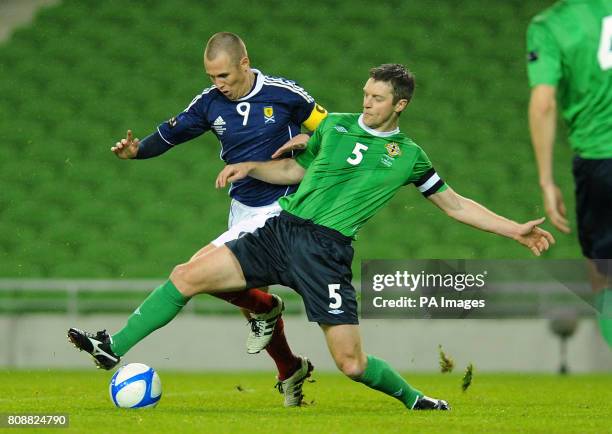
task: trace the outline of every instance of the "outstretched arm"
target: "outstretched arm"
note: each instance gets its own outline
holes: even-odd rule
[[[298,184],[303,178],[306,170],[293,159],[289,158],[284,159],[262,162],[249,162],[227,165],[219,174],[216,180],[216,188],[221,188],[225,187],[227,183],[231,183],[249,176],[271,184],[288,185]]]
[[[111,151],[120,159],[145,159],[155,157],[164,153],[173,147],[166,140],[165,142],[158,132],[153,133],[146,137],[141,141],[137,138],[133,138],[132,130],[127,130],[126,137],[115,143],[115,146],[111,147]]]
[[[459,221],[484,231],[490,232],[513,239],[530,249],[536,256],[540,256],[541,252],[547,250],[550,244],[554,244],[554,237],[548,232],[536,226],[544,222],[544,217],[521,224],[496,214],[474,201],[458,194],[449,187],[442,192],[434,194],[428,197],[431,201],[451,217]]]

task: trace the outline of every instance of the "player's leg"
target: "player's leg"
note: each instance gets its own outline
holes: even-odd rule
[[[263,298],[256,301],[270,304],[267,308],[262,311],[258,311],[254,309],[243,307],[239,303],[244,302],[239,297],[249,298],[251,295],[249,290],[243,292],[239,291],[230,293],[223,293],[215,294],[215,296],[235,305],[240,307],[240,311],[247,321],[252,320],[251,312],[268,312],[274,307],[274,303],[272,301],[272,297]],[[191,259],[193,259],[207,253],[216,247],[213,243],[211,243],[199,250]],[[255,289],[268,293],[269,287],[263,287]]]
[[[247,349],[249,353],[257,353],[267,346],[271,339],[272,333],[282,310],[278,297],[268,294],[269,287],[254,288],[243,291],[227,292],[212,294],[211,295],[224,300],[240,308],[241,312],[251,327],[251,331],[247,345]],[[265,220],[250,224],[235,225],[212,242],[201,249],[192,256],[191,260],[206,254],[230,240],[235,239],[239,236],[241,232],[252,232],[258,227],[264,224]],[[254,321],[252,314],[263,314],[264,319],[260,322]],[[249,342],[255,340],[262,340],[263,337],[264,342]],[[261,333],[257,332],[261,329]]]
[[[71,327],[68,333],[69,339],[81,350],[85,350],[93,356],[99,367],[110,369],[116,365],[124,354],[137,343],[155,330],[165,325],[173,319],[193,296],[200,293],[210,293],[245,288],[245,280],[240,265],[232,252],[226,246],[221,246],[187,263],[176,266],[167,281],[154,290],[132,314],[123,328],[111,337],[104,331],[93,335]]]
[[[219,294],[218,297],[239,306],[250,327],[250,331],[247,341],[247,352],[253,354],[258,353],[269,344],[277,321],[283,308],[282,304],[278,303],[279,298],[267,294],[269,288],[263,287],[254,292],[250,290],[244,294]],[[228,230],[211,242],[212,245],[219,246],[236,239],[247,233],[251,233],[263,226],[268,219],[279,214],[281,209],[277,202],[261,207],[253,207],[245,205],[234,199],[231,203],[228,221]],[[265,304],[259,309],[248,306],[249,302]]]
[[[247,341],[247,353],[252,354],[258,353],[264,348],[275,363],[278,371],[277,377],[281,382],[295,375],[304,365],[304,358],[300,356],[296,356],[292,351],[287,340],[284,330],[284,321],[282,317],[282,313],[284,309],[284,301],[277,295],[268,295],[268,287],[260,287],[257,291],[257,298],[262,299],[264,294],[271,298],[272,301],[276,301],[276,305],[264,314],[254,310],[250,312],[245,309],[241,309],[243,314],[247,319],[250,329]],[[243,297],[254,297],[251,293],[254,290],[249,290]]]
[[[240,308],[248,320],[252,319],[250,313],[261,314],[265,314],[269,313],[279,305],[278,301],[274,296],[267,293],[267,287],[236,291],[225,292],[210,294],[216,297],[224,300]],[[191,257],[190,262],[195,260],[213,251],[218,247],[224,245],[224,243],[216,244],[211,243],[198,251]],[[275,309],[280,312],[281,309]]]
[[[362,344],[358,326],[354,324],[332,325],[327,325],[321,324],[320,326],[324,333],[329,351],[338,369],[344,374],[350,378],[356,380],[363,375],[367,365],[367,357],[362,348]]]
[[[214,250],[217,246],[211,243],[210,243],[205,246],[196,252],[190,259],[190,261],[195,259],[198,257],[210,252],[210,251]]]
[[[250,330],[247,342],[247,353],[254,354],[259,352],[264,348],[275,363],[278,371],[278,379],[282,381],[288,379],[298,371],[303,363],[302,359],[294,354],[291,350],[284,332],[284,322],[281,315],[284,307],[282,300],[277,296],[268,294],[268,286],[239,291],[211,294],[241,308],[241,312],[248,322]],[[208,253],[216,247],[239,237],[241,233],[251,232],[264,225],[267,218],[274,215],[277,210],[275,205],[258,209],[242,206],[237,201],[233,201],[229,225],[230,229],[195,254],[192,259]]]
[[[293,375],[300,367],[300,358],[293,354],[286,339],[282,314],[284,307],[282,300],[276,295],[267,295],[268,287],[261,287],[240,293],[217,294],[215,295],[241,307],[242,312],[248,321],[249,331],[247,342],[247,353],[255,354],[265,349],[276,364],[278,371],[278,378],[283,381]],[[252,233],[264,225],[267,220],[278,215],[282,211],[277,202],[261,207],[249,207],[236,200],[232,200],[228,225],[229,229],[211,243],[215,245],[222,245],[247,233]],[[257,302],[259,306],[248,305]]]
[[[573,170],[576,187],[576,210],[579,240],[583,254],[588,260],[591,285],[595,295],[595,303],[597,310],[597,321],[602,337],[612,349],[612,268],[610,264],[612,257],[612,209],[609,205],[609,199],[612,195],[612,159],[594,160],[575,157]]]
[[[303,358],[295,355],[291,350],[284,332],[284,322],[281,315],[283,307],[282,300],[277,296],[267,294],[268,286],[255,289],[211,294],[239,307],[249,322],[251,329],[247,343],[247,352],[256,353],[264,348],[276,364],[278,372],[278,379],[282,381],[289,378],[304,366]],[[192,260],[209,252],[214,249],[215,245],[211,243],[198,251],[192,258]],[[259,315],[252,317],[251,312]],[[221,238],[229,238],[231,235]]]
[[[593,258],[595,258],[595,267],[599,283],[597,287],[593,287],[596,291],[596,302],[598,310],[598,324],[602,336],[612,350],[612,208],[609,201],[612,196],[612,159],[605,159],[596,161],[596,168],[593,172],[591,206],[595,206],[596,220],[596,232],[593,244]]]
[[[612,284],[610,276],[612,273],[612,260],[588,260],[589,274],[592,288],[595,293],[595,305],[597,312],[597,320],[600,331],[603,338],[607,343],[610,348],[612,348]]]
[[[366,355],[363,351],[358,325],[352,324],[343,324],[341,325],[321,325],[330,352],[339,370],[350,378],[400,401],[409,409],[422,410],[428,409],[433,410],[446,410],[450,408],[445,401],[427,397],[421,392],[413,387],[395,370],[385,361],[372,355]]]
[[[289,251],[292,247],[287,242],[287,233],[284,220],[277,216],[267,220],[266,224],[253,233],[248,232],[241,237],[230,241],[226,244],[234,253],[241,264],[245,279],[249,287],[262,285],[265,276],[265,283],[280,283],[287,286],[292,283],[286,280],[291,273],[288,269]],[[285,406],[299,406],[302,401],[302,386],[306,378],[310,376],[313,369],[312,365],[306,357],[293,355],[287,343],[284,333],[284,324],[280,318],[277,323],[270,344],[265,348],[277,364],[279,371],[277,387],[284,396]]]
[[[321,325],[331,354],[338,368],[350,378],[398,399],[409,408],[449,409],[446,402],[423,397],[422,393],[412,387],[394,370],[384,361],[363,352],[359,333],[356,294],[353,286],[351,266],[353,255],[352,240],[339,232],[290,215],[281,214],[288,228],[288,233],[292,235],[288,273],[293,277],[287,283],[291,286],[297,288],[302,297],[308,319]]]

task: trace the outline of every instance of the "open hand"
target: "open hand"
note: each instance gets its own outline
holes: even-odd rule
[[[563,233],[570,233],[569,223],[566,217],[566,208],[563,199],[562,193],[556,184],[551,184],[541,188],[542,190],[543,200],[546,212],[552,224]]]
[[[535,256],[540,256],[543,251],[548,250],[551,244],[555,244],[555,239],[549,232],[538,227],[541,224],[546,220],[543,216],[542,218],[524,223],[519,225],[516,235],[513,237],[516,241],[530,249]]]
[[[311,137],[307,134],[302,133],[297,135],[288,141],[284,144],[276,151],[272,154],[271,158],[274,159],[278,158],[282,156],[286,153],[290,152],[294,150],[299,150],[306,149],[307,143],[310,138]]]
[[[243,163],[231,164],[226,166],[217,176],[215,184],[216,188],[221,188],[226,187],[227,183],[231,183],[244,178],[247,176],[252,168],[252,166],[248,161]]]

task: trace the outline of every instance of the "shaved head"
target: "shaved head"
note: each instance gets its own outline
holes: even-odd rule
[[[212,36],[207,43],[204,55],[206,60],[214,60],[221,54],[226,54],[233,64],[238,64],[243,58],[247,57],[247,53],[245,45],[238,35],[228,32],[219,32]]]
[[[236,100],[248,94],[255,81],[255,73],[251,68],[245,45],[238,35],[227,32],[221,32],[213,35],[208,42],[204,54],[204,68],[211,81],[224,96],[230,100]]]

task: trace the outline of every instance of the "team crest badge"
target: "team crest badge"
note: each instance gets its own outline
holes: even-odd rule
[[[386,144],[385,147],[389,156],[392,157],[400,156],[401,155],[401,151],[400,146],[396,143],[393,142]]]
[[[272,106],[265,106],[263,110],[264,110],[264,116],[265,124],[271,123],[275,123],[274,115],[274,111]]]

